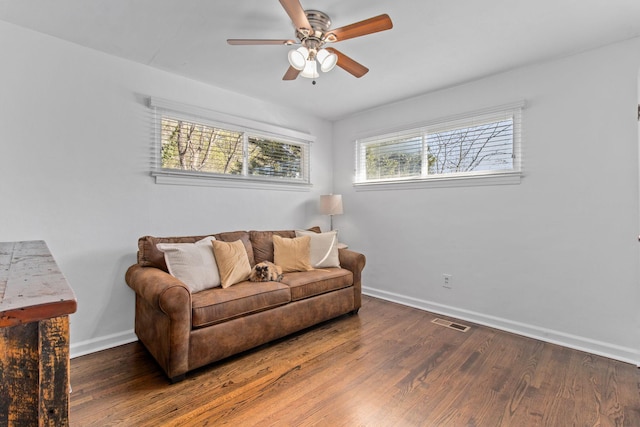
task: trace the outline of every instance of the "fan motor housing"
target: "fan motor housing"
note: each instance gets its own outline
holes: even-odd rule
[[[331,23],[330,17],[326,13],[316,10],[306,10],[305,13],[311,27],[312,32],[308,34],[304,34],[307,32],[301,32],[300,29],[296,29],[296,37],[302,41],[309,38],[316,39],[319,41],[323,40],[324,35],[330,27]]]

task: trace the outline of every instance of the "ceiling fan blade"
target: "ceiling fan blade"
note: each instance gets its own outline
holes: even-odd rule
[[[228,44],[233,45],[290,45],[298,43],[293,40],[289,40],[281,39],[283,40],[269,39],[227,39]]]
[[[291,66],[290,66],[287,71],[283,77],[283,80],[295,80],[301,71]]]
[[[335,29],[329,31],[325,41],[334,42],[341,41],[390,29],[394,26],[390,18],[386,13],[378,16],[349,25]]]
[[[331,52],[337,55],[338,58],[337,65],[354,76],[359,78],[365,75],[369,70],[368,68],[359,63],[332,47],[327,47],[326,49]]]
[[[280,2],[292,21],[296,29],[305,29],[310,32],[312,28],[308,20],[305,12],[299,1],[300,0],[280,0]]]

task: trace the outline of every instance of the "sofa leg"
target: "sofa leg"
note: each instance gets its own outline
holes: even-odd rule
[[[186,374],[181,374],[183,375],[174,376],[176,377],[169,378],[169,382],[170,381],[172,385],[173,384],[183,381],[186,377]]]

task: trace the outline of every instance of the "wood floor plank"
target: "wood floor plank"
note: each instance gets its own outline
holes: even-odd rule
[[[71,426],[246,426],[491,426],[640,426],[640,371],[635,366],[473,324],[467,333],[433,324],[434,314],[365,296],[359,315],[341,317],[280,340],[192,372],[181,382],[171,385],[141,344],[134,343],[73,359],[71,363],[72,388],[70,416]]]

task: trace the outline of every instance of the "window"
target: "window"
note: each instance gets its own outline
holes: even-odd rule
[[[243,165],[243,143],[244,137],[242,133],[170,117],[162,114],[161,119],[161,168],[174,170],[226,174],[241,174]]]
[[[309,162],[310,140],[309,135],[290,130],[248,120],[185,106],[176,106],[153,98],[150,102],[154,112],[156,135],[154,142],[155,160],[152,172],[157,182],[202,185],[229,185],[234,186],[292,185],[306,186],[310,185]]]
[[[403,183],[402,182],[445,185],[451,185],[454,180],[458,186],[464,180],[467,184],[470,179],[478,179],[486,183],[512,183],[519,182],[520,168],[519,150],[521,130],[521,110],[524,104],[519,104],[427,124],[419,127],[367,138],[356,141],[356,185]],[[451,182],[443,184],[447,180]]]

